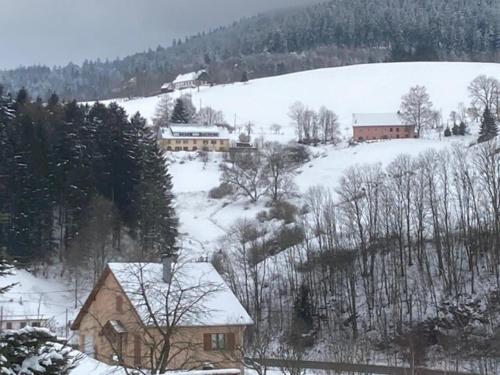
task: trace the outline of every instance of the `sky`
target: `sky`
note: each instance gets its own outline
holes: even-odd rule
[[[43,64],[48,65],[64,65],[69,62],[80,63],[86,59],[113,59],[159,46],[170,46],[174,38],[182,37],[228,24],[237,19],[273,9],[320,2],[320,0],[83,0],[0,0],[0,65],[0,69],[13,68],[23,65]]]

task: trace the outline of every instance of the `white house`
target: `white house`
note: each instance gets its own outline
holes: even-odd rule
[[[229,137],[224,129],[221,129],[216,126],[208,126],[196,124],[172,124],[168,127],[162,127],[158,135],[158,141],[161,148],[166,151],[199,151],[197,150],[225,152],[229,150]]]

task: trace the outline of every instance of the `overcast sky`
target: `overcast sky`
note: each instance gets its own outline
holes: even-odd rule
[[[230,23],[234,20],[268,10],[282,7],[316,3],[321,0],[0,0],[0,69],[35,64],[60,65],[70,62],[81,63],[84,59],[109,58],[121,57],[161,45],[169,46],[173,39]]]

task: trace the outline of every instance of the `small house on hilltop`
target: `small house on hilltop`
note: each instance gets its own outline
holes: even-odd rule
[[[216,270],[209,262],[176,263],[171,255],[162,256],[162,263],[109,263],[73,323],[72,329],[79,332],[79,347],[87,354],[103,362],[134,368],[167,369],[193,369],[205,367],[241,369],[238,349],[242,346],[245,328],[254,322]]]
[[[360,141],[382,139],[415,138],[415,124],[405,124],[402,120],[398,113],[355,113],[353,116],[353,140]]]
[[[216,126],[208,126],[196,124],[171,124],[170,126],[161,128],[159,134],[158,141],[161,148],[166,151],[199,151],[197,150],[210,151],[225,152],[229,150],[229,138],[226,131]]]

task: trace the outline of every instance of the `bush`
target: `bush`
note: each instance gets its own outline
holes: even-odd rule
[[[285,151],[288,156],[290,161],[294,163],[302,164],[310,160],[310,156],[308,151],[306,147],[304,145],[298,144],[289,144],[285,149]]]
[[[234,190],[232,186],[230,184],[226,183],[221,183],[219,186],[214,188],[209,191],[209,197],[213,199],[221,199],[229,195],[233,194]]]
[[[296,217],[298,210],[296,206],[286,201],[279,201],[275,202],[269,212],[269,218],[274,219],[283,220],[287,224],[295,222]]]

